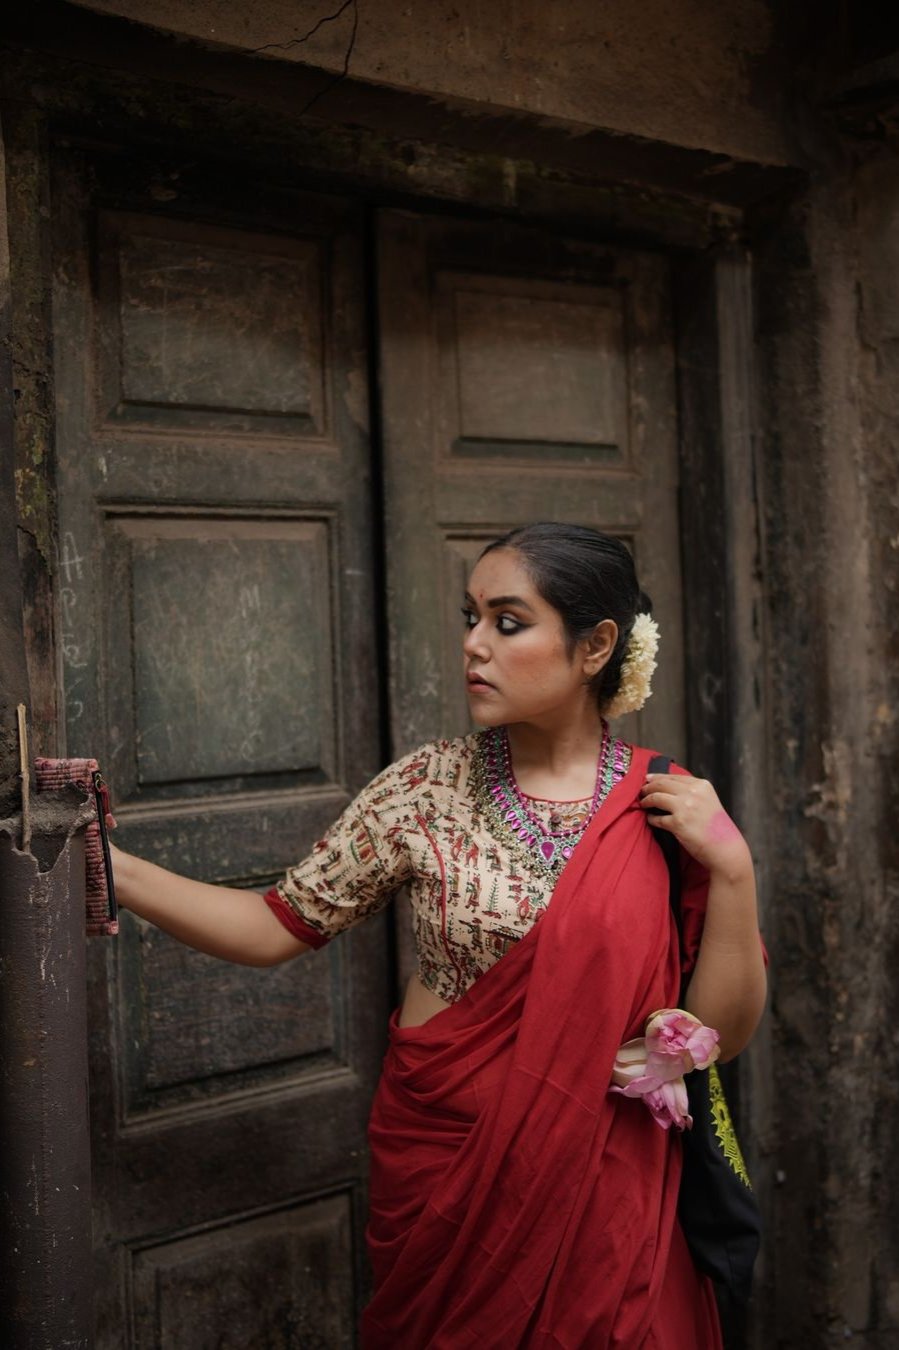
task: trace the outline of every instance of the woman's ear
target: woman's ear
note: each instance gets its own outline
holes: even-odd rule
[[[616,646],[618,635],[618,626],[613,620],[603,620],[596,627],[590,636],[582,641],[584,672],[587,677],[592,679],[608,662]]]

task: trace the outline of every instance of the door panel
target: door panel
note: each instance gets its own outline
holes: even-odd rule
[[[352,1216],[344,1198],[332,1197],[258,1217],[250,1216],[235,1223],[225,1231],[190,1235],[161,1247],[153,1246],[134,1251],[132,1269],[138,1312],[136,1343],[140,1350],[154,1350],[160,1346],[216,1346],[217,1350],[247,1350],[251,1346],[278,1350],[326,1350],[352,1342],[353,1281],[344,1256],[351,1238]],[[222,1279],[223,1268],[231,1278]]]
[[[327,363],[322,295],[325,242],[322,238],[286,238],[134,213],[104,212],[99,217],[99,299],[107,321],[99,347],[98,413],[101,424],[206,435],[216,431],[297,439],[328,438]]]
[[[58,159],[54,181],[54,323],[57,359],[61,627],[67,752],[98,756],[113,785],[121,846],[189,875],[261,888],[304,852],[380,765],[377,689],[371,680],[375,642],[361,220],[343,202],[241,184],[240,199],[253,204],[236,217],[234,183],[179,170],[164,179],[193,185],[160,193],[160,164],[69,152]],[[118,940],[91,943],[90,977],[99,1350],[123,1346],[351,1345],[362,1280],[366,1116],[383,1046],[387,990],[385,925],[377,919],[323,952],[270,972],[225,965],[188,950],[126,913]]]
[[[624,734],[679,758],[684,746],[674,370],[667,262],[660,256],[601,247],[502,222],[470,223],[384,211],[379,227],[381,356],[391,652],[393,752],[400,753],[437,734],[457,735],[469,727],[461,675],[461,600],[464,578],[486,542],[515,525],[546,518],[591,524],[623,538],[632,549],[662,631],[661,664],[646,711],[619,724]]]
[[[565,282],[555,284],[534,278],[441,271],[434,276],[440,401],[438,454],[450,462],[464,456],[498,468],[512,462],[526,467],[625,464],[630,450],[627,395],[625,315],[621,289]]]

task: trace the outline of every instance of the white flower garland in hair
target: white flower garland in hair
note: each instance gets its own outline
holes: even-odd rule
[[[656,657],[659,643],[659,627],[648,613],[639,613],[636,618],[627,642],[618,691],[603,709],[604,716],[610,719],[619,717],[642,708],[651,694],[651,677],[657,667]]]

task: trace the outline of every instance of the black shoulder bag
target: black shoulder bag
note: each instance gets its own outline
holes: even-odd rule
[[[693,1128],[683,1131],[683,1171],[678,1200],[678,1215],[689,1247],[697,1266],[739,1301],[744,1303],[750,1295],[753,1269],[760,1242],[761,1219],[715,1064],[707,1070],[693,1070],[685,1079]],[[670,880],[669,901],[683,949],[681,898],[680,848],[674,835],[664,830],[654,830],[667,862]],[[649,772],[669,773],[670,759],[655,755],[649,765]],[[686,990],[681,989],[681,1004]]]

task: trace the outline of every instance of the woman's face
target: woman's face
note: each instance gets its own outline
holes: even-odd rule
[[[467,695],[473,719],[483,727],[524,722],[550,726],[577,712],[590,697],[585,681],[606,663],[618,632],[613,622],[603,623],[598,642],[580,642],[570,653],[560,614],[537,592],[518,553],[512,549],[496,549],[480,560],[471,575],[463,609],[466,625],[463,648]]]

